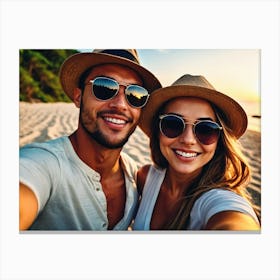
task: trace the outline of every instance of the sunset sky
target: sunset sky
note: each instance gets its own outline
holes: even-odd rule
[[[260,50],[256,49],[138,49],[138,51],[141,63],[156,75],[161,82],[163,86],[169,86],[181,76],[185,74],[202,75],[213,85],[215,89],[229,95],[234,98],[244,101],[258,101],[260,97]],[[82,51],[93,51],[91,50],[79,50]]]

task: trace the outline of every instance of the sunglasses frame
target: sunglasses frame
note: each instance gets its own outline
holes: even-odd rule
[[[124,91],[127,103],[132,107],[137,109],[142,108],[146,105],[150,96],[149,92],[144,87],[134,84],[130,84],[120,83],[114,79],[104,76],[100,76],[96,77],[92,80],[91,80],[86,84],[91,85],[92,85],[91,89],[93,94],[97,100],[103,101],[107,101],[112,99],[117,96],[117,95],[119,92],[120,86],[124,86],[125,87],[125,91]],[[111,97],[107,99],[101,99],[96,96],[93,89],[94,83],[97,79],[101,79],[107,79],[114,82],[118,87],[115,94]],[[131,86],[143,89],[147,92],[147,96],[146,100],[144,104],[140,106],[136,106],[130,103],[128,96],[131,95],[127,93],[127,91]]]
[[[214,124],[216,125],[219,132],[217,139],[218,140],[220,135],[220,131],[223,130],[223,127],[221,126],[216,122],[209,120],[198,120],[195,122],[194,123],[188,122],[182,117],[174,114],[163,114],[159,116],[159,128],[161,133],[166,137],[172,139],[174,139],[178,137],[183,134],[186,128],[186,125],[192,125],[192,129],[193,133],[198,141],[202,144],[205,145],[210,145],[213,143],[206,144],[202,142],[201,141],[196,134],[195,129],[196,125],[200,124],[201,123],[209,123]],[[178,136],[174,137],[168,137],[162,130],[162,120],[166,117],[170,117],[168,116],[174,117],[181,121],[183,124],[183,129],[181,133]],[[215,143],[216,141],[212,142]]]

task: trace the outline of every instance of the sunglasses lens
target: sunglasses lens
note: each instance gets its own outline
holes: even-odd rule
[[[107,100],[112,98],[113,97],[114,97],[117,92],[119,87],[117,83],[113,80],[103,77],[99,77],[94,80],[92,86],[93,93],[97,99],[103,100]]]
[[[204,121],[197,123],[195,126],[195,134],[197,138],[201,143],[205,145],[209,145],[217,141],[219,137],[220,133],[220,130],[218,124],[210,122],[202,122]]]
[[[161,131],[166,137],[171,138],[175,138],[179,136],[184,130],[184,124],[183,120],[178,117],[174,116],[164,116],[160,121],[160,129]]]
[[[149,97],[148,91],[144,88],[136,85],[131,85],[126,88],[126,96],[127,100],[131,106],[138,108],[139,108],[143,107],[146,103]]]

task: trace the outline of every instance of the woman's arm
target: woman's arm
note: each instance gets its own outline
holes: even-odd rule
[[[137,173],[137,186],[138,194],[141,195],[142,195],[143,190],[146,180],[148,172],[149,171],[150,165],[145,165],[139,169]]]
[[[205,229],[208,230],[256,230],[260,230],[260,227],[254,219],[250,216],[246,214],[236,211],[224,211],[216,214],[211,217],[208,222]]]

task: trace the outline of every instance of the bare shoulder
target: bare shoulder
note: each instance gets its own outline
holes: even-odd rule
[[[145,165],[140,168],[137,173],[137,185],[138,193],[141,194],[142,194],[143,189],[145,184],[147,175],[151,165],[149,164],[147,165]]]
[[[236,211],[224,211],[216,214],[211,217],[208,222],[205,229],[208,230],[260,230],[260,227],[258,223],[250,216],[244,213],[243,213]]]

